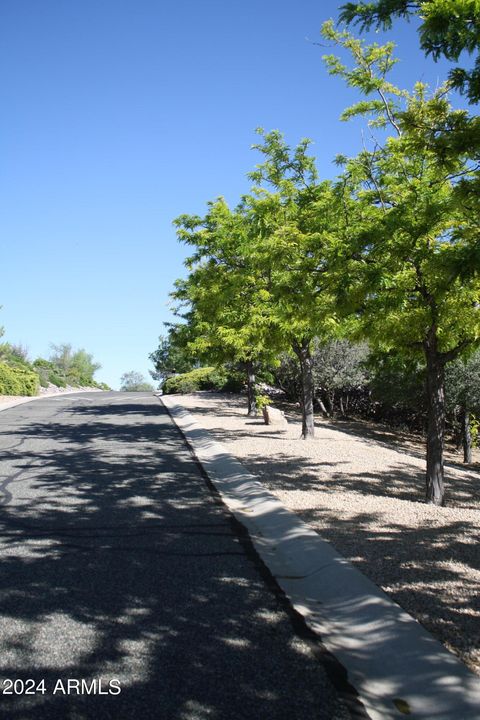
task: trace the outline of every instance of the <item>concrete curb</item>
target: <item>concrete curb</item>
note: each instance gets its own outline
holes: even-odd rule
[[[350,682],[356,689],[372,720],[395,720],[406,716],[416,720],[477,720],[480,716],[480,680],[450,653],[419,624],[297,516],[286,508],[219,443],[212,440],[208,433],[182,406],[178,397],[162,395],[161,399],[231,512],[247,528],[256,549],[297,611],[303,616],[308,626],[318,634],[326,648],[338,659],[348,672]]]
[[[96,389],[86,390],[79,389],[77,390],[70,390],[70,391],[46,394],[35,396],[27,396],[25,397],[12,399],[11,401],[4,403],[0,403],[0,412],[16,406],[22,404],[47,398],[62,397],[68,395],[84,393],[90,392],[88,393],[104,392],[101,390],[94,390]]]

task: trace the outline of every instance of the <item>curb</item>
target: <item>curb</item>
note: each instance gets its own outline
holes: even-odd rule
[[[350,682],[356,689],[372,720],[396,720],[407,717],[417,720],[477,720],[480,716],[480,680],[416,621],[306,524],[263,487],[256,477],[250,473],[185,410],[174,396],[162,396],[160,399],[185,437],[208,476],[233,514],[247,529],[256,550],[293,606],[326,647],[347,670]]]
[[[47,398],[62,397],[68,395],[84,393],[91,392],[89,393],[102,392],[101,390],[87,390],[78,389],[69,391],[53,393],[34,396],[27,396],[23,398],[17,398],[8,402],[4,403],[0,403],[0,412],[22,404]]]

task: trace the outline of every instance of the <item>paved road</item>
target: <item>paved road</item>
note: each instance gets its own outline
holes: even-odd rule
[[[0,412],[0,541],[1,545],[0,630],[0,717],[10,720],[96,720],[112,719],[201,720],[256,720],[283,719],[350,720],[357,712],[347,710],[310,646],[293,632],[292,623],[280,599],[266,581],[259,562],[249,551],[249,542],[238,533],[222,505],[213,497],[176,428],[156,397],[139,394],[109,393],[49,398]],[[5,695],[10,686],[7,679],[18,681],[12,690],[21,694]]]

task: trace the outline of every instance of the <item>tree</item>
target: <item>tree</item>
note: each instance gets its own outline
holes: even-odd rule
[[[251,225],[242,206],[232,211],[222,197],[209,204],[205,217],[183,215],[175,220],[179,239],[195,248],[195,253],[185,261],[189,272],[188,278],[175,282],[176,289],[172,295],[182,308],[189,308],[185,317],[190,337],[189,350],[204,361],[220,364],[229,362],[241,367],[246,374],[247,386],[248,416],[256,415],[255,373],[263,362],[272,360],[276,342],[274,329],[268,309],[264,287],[265,281],[257,269],[249,252],[251,240]]]
[[[121,377],[121,386],[120,390],[123,392],[141,392],[143,391],[148,392],[154,390],[153,386],[147,382],[145,377],[141,373],[134,371],[125,372]]]
[[[346,32],[335,30],[331,22],[324,26],[324,36],[337,42],[352,54],[356,65],[350,70],[335,56],[325,58],[330,72],[344,78],[348,84],[361,90],[366,98],[345,112],[343,116],[366,115],[373,117],[371,125],[391,130],[383,145],[374,138],[370,150],[366,146],[358,156],[344,162],[342,181],[345,207],[351,212],[351,231],[350,248],[344,248],[349,260],[342,264],[338,278],[341,296],[355,298],[359,326],[372,344],[384,351],[395,349],[409,355],[420,351],[425,361],[428,411],[426,497],[429,503],[444,504],[445,366],[469,347],[475,347],[480,335],[478,262],[465,266],[465,257],[473,258],[478,251],[478,233],[476,222],[459,200],[455,184],[458,177],[469,177],[471,170],[466,156],[459,154],[451,158],[447,173],[428,143],[431,129],[455,122],[456,111],[452,109],[443,86],[429,97],[425,85],[418,83],[411,94],[390,85],[385,77],[395,61],[392,56],[393,45],[366,45]]]
[[[51,343],[51,354],[49,360],[55,367],[59,375],[68,383],[87,386],[94,382],[94,375],[97,370],[101,368],[100,364],[95,362],[92,355],[88,353],[83,349],[73,350],[72,345],[68,343],[64,343],[57,345]]]
[[[165,336],[159,336],[159,343],[156,350],[150,353],[149,358],[154,365],[155,370],[150,372],[153,379],[163,383],[169,376],[179,373],[185,373],[195,368],[196,362],[186,346],[188,341],[185,335],[185,326],[178,324],[170,324],[168,327],[168,334]]]
[[[73,352],[72,345],[68,343],[57,344],[51,343],[50,347],[51,351],[49,361],[53,363],[61,374],[65,377],[72,366],[73,356]]]
[[[372,27],[391,29],[393,17],[418,17],[422,21],[419,27],[420,45],[423,50],[437,60],[442,56],[455,63],[459,61],[461,54],[465,52],[475,57],[474,67],[470,69],[456,67],[451,70],[450,77],[451,86],[466,94],[470,101],[475,103],[480,100],[480,56],[478,52],[480,45],[480,6],[477,0],[426,0],[415,2],[411,0],[377,0],[373,2],[349,2],[342,6],[340,17],[342,22],[358,24],[363,31]]]
[[[451,410],[455,417],[459,419],[465,464],[472,462],[472,440],[471,429],[472,415],[480,413],[480,355],[478,351],[469,357],[457,358],[446,370],[446,394],[447,408]]]
[[[315,342],[313,356],[313,371],[316,387],[323,395],[331,417],[334,413],[337,399],[341,414],[345,415],[348,408],[349,396],[355,391],[366,386],[367,382],[366,362],[369,354],[368,347],[365,343],[353,343],[344,339],[336,339],[326,344]]]
[[[101,368],[101,364],[94,361],[92,354],[88,353],[83,349],[79,349],[73,353],[71,365],[70,374],[74,371],[78,376],[81,384],[86,385],[94,381],[94,374]]]
[[[316,336],[324,342],[336,333],[338,320],[336,314],[334,297],[329,287],[329,270],[328,257],[335,245],[338,221],[338,208],[331,183],[327,181],[319,182],[314,158],[308,154],[309,140],[302,140],[295,149],[290,148],[279,131],[265,133],[260,129],[264,142],[253,146],[263,154],[265,159],[249,176],[257,184],[251,194],[244,199],[244,207],[251,225],[249,255],[259,276],[264,278],[263,297],[273,327],[284,350],[291,349],[299,360],[301,376],[302,439],[314,437],[314,384],[312,354],[313,341]]]

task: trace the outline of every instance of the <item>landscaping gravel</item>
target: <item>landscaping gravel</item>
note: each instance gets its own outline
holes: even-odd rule
[[[386,592],[480,676],[480,502],[480,464],[463,467],[460,454],[447,452],[446,481],[446,507],[435,507],[424,503],[425,450],[418,438],[371,423],[316,419],[316,434],[314,440],[300,440],[301,425],[298,411],[294,407],[287,412],[289,424],[286,430],[265,425],[262,418],[246,417],[246,398],[235,395],[223,395],[203,392],[179,397],[179,401],[221,442],[289,508],[297,513],[347,558]]]

